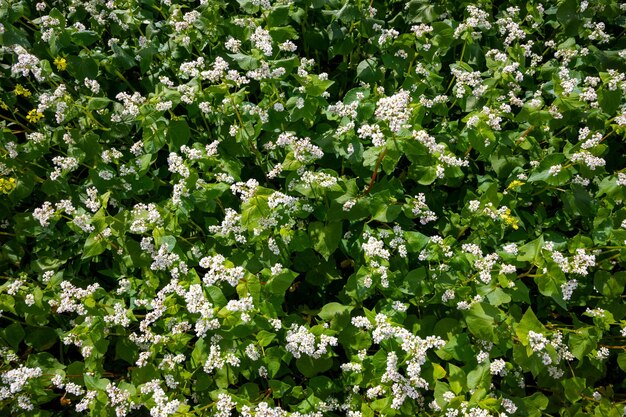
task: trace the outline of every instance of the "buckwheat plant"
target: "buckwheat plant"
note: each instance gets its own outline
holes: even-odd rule
[[[70,415],[113,416],[323,417],[428,416],[462,417],[623,416],[626,412],[626,310],[623,303],[626,278],[626,2],[615,0],[410,1],[268,0],[3,0],[0,5],[0,415],[49,417]]]

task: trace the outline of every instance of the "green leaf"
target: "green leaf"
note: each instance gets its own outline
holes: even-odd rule
[[[115,358],[123,360],[131,365],[135,364],[139,356],[138,352],[138,348],[136,344],[132,342],[128,339],[124,337],[122,337],[117,340],[115,347]]]
[[[191,134],[189,126],[186,121],[181,119],[182,120],[174,120],[170,121],[167,136],[168,141],[171,151],[177,151],[181,146],[186,144],[189,140]]]
[[[594,288],[605,297],[612,298],[618,298],[623,294],[626,283],[626,271],[619,271],[612,274],[607,271],[599,270],[594,274]]]
[[[308,385],[313,391],[315,395],[319,398],[326,398],[330,396],[334,391],[334,385],[332,380],[326,376],[315,376],[309,381]]]
[[[543,410],[545,410],[549,404],[549,400],[543,393],[535,392],[534,394],[528,397],[521,398],[516,404],[520,404],[520,408],[518,411],[521,415],[531,417],[539,417],[543,415]]]
[[[258,342],[261,347],[265,347],[267,346],[275,339],[277,335],[264,330],[260,330],[256,335],[256,338]]]
[[[280,370],[283,353],[285,352],[284,348],[270,347],[265,350],[264,363],[267,368],[269,377],[273,378],[277,375]]]
[[[266,287],[271,294],[283,296],[287,290],[292,284],[294,280],[298,277],[298,273],[287,269],[283,269],[279,274],[271,278],[271,280],[267,282]]]
[[[343,305],[334,301],[323,306],[321,310],[318,314],[318,316],[327,321],[331,321],[334,317],[348,313],[352,310],[352,307]]]
[[[573,356],[582,361],[583,359],[597,347],[597,330],[594,328],[579,328],[576,332],[569,335],[569,340],[570,350]]]
[[[102,38],[98,33],[88,30],[84,30],[86,31],[81,31],[73,33],[71,37],[72,42],[78,45],[87,47]]]
[[[69,56],[67,59],[67,70],[74,78],[82,83],[84,79],[88,78],[90,79],[94,79],[98,78],[98,63],[92,58]]]
[[[492,314],[488,314],[485,310],[493,307],[483,303],[475,303],[465,314],[465,318],[469,331],[478,338],[486,340],[493,340],[494,336],[495,320],[493,315],[493,311],[488,311]]]
[[[58,339],[57,333],[53,328],[45,326],[47,327],[29,328],[28,332],[24,340],[25,343],[36,350],[41,351],[49,349],[57,343]]]
[[[541,250],[544,244],[543,236],[540,237],[532,241],[525,244],[519,248],[519,254],[517,258],[518,261],[526,262],[530,262],[534,264],[538,263],[539,259],[541,259]]]
[[[622,352],[618,354],[617,360],[618,366],[619,366],[621,370],[626,372],[626,353]]]
[[[279,5],[273,7],[267,17],[267,21],[268,25],[272,26],[276,26],[283,25],[287,21],[289,16],[290,6],[288,5]]]
[[[267,382],[269,386],[272,390],[272,396],[275,398],[281,398],[288,393],[288,391],[291,389],[291,385],[286,383],[282,381],[272,379]]]
[[[82,259],[87,259],[102,254],[106,249],[106,241],[102,238],[98,232],[92,232],[86,240],[83,249]]]
[[[449,376],[448,377],[449,385],[452,391],[456,394],[460,394],[466,385],[467,377],[465,373],[462,369],[451,363],[448,363],[448,372]]]
[[[87,106],[88,110],[100,110],[106,107],[110,102],[111,104],[111,100],[105,97],[94,97],[89,99]]]
[[[310,358],[312,357],[304,355],[296,360],[296,367],[305,377],[310,378],[320,373],[324,372],[328,370],[332,367],[333,362],[331,358],[327,358],[323,357],[318,359]]]
[[[313,244],[313,248],[327,260],[333,252],[338,248],[342,235],[342,223],[338,222],[333,222],[325,224],[321,222],[314,222],[309,225],[309,233],[310,239]]]
[[[577,377],[574,377],[560,381],[562,385],[564,389],[565,396],[569,401],[574,402],[579,401],[582,397],[583,391],[586,386],[586,382],[584,378]]]
[[[545,328],[541,322],[537,318],[531,308],[528,308],[524,314],[522,318],[518,324],[514,325],[515,332],[517,336],[524,346],[528,346],[529,343],[528,338],[528,334],[530,330],[536,333],[545,333]]]
[[[382,73],[378,67],[378,60],[375,58],[369,58],[360,62],[357,67],[357,78],[367,83],[374,83],[382,78]]]
[[[411,231],[407,231],[409,232],[405,232],[404,236],[407,242],[407,247],[411,252],[418,253],[425,248],[430,241],[430,237],[427,236],[419,232]]]
[[[17,350],[21,341],[24,339],[25,333],[23,327],[18,323],[13,323],[5,327],[2,331],[2,335],[6,342],[8,342],[10,346]]]
[[[469,389],[474,389],[480,387],[488,388],[491,381],[489,367],[489,365],[485,364],[480,364],[475,368],[467,374],[467,385]]]
[[[96,390],[105,391],[110,382],[108,379],[102,378],[98,378],[86,373],[83,377],[86,388],[90,390]]]

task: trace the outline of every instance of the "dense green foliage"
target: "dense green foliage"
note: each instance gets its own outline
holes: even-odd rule
[[[626,4],[611,0],[518,1],[338,0],[54,0],[48,1],[2,0],[0,4],[0,407],[1,415],[50,416],[86,413],[95,416],[235,415],[265,417],[378,416],[622,416],[626,399],[626,309],[623,302],[626,266]]]

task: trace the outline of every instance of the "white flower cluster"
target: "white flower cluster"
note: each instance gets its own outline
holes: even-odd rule
[[[577,249],[575,254],[570,260],[560,252],[552,249],[552,245],[549,244],[543,247],[550,251],[553,261],[556,262],[564,273],[573,273],[585,276],[589,273],[588,269],[595,266],[596,262],[595,255],[586,253],[585,249],[581,248]]]
[[[229,300],[225,308],[232,312],[242,312],[241,317],[244,322],[250,321],[250,317],[248,312],[254,309],[254,305],[253,302],[252,297],[244,297],[238,300]]]
[[[478,294],[474,296],[470,302],[465,301],[461,301],[457,302],[457,310],[464,311],[464,310],[468,310],[474,305],[479,303],[483,301],[483,299],[481,295]]]
[[[246,243],[247,239],[245,235],[245,229],[241,225],[241,216],[238,212],[231,208],[226,208],[224,218],[221,224],[209,226],[209,232],[220,236],[227,237],[232,233],[236,241],[240,243]]]
[[[311,139],[309,137],[299,138],[294,134],[290,132],[286,132],[280,134],[276,141],[276,146],[283,148],[290,147],[293,152],[294,158],[302,163],[309,164],[324,156],[324,152],[318,146],[311,143]]]
[[[216,83],[225,77],[226,72],[229,68],[229,64],[222,57],[218,56],[213,63],[210,70],[206,70],[201,72],[201,76],[203,80],[207,80],[210,82]],[[205,109],[204,112],[209,113],[208,109]]]
[[[260,402],[253,408],[246,405],[242,407],[242,411],[241,413],[242,417],[287,417],[288,414],[292,417],[321,417],[324,415],[320,412],[307,413],[293,412],[289,413],[278,406],[272,407],[266,402]],[[227,417],[231,415],[218,415],[215,417]],[[319,403],[318,406],[319,407],[324,403]]]
[[[327,111],[332,114],[335,114],[341,117],[345,117],[349,119],[355,119],[357,116],[357,112],[359,101],[355,100],[348,104],[345,104],[341,102],[336,103],[328,106]]]
[[[139,203],[132,208],[131,214],[133,221],[130,226],[130,231],[134,233],[144,233],[148,231],[150,227],[158,227],[162,225],[162,218],[154,203],[145,204]]]
[[[238,194],[241,200],[245,202],[251,199],[254,195],[259,184],[257,180],[252,178],[245,182],[239,182],[232,184],[230,188],[232,192],[236,195]]]
[[[466,9],[469,15],[464,22],[457,27],[454,32],[454,37],[458,39],[467,29],[491,29],[491,24],[489,20],[489,14],[486,12],[473,5],[469,5]],[[472,32],[471,35],[474,39],[479,39],[481,36],[480,32]]]
[[[59,314],[65,312],[74,312],[83,316],[87,314],[87,310],[81,300],[86,298],[94,294],[96,290],[100,288],[99,284],[92,284],[84,289],[77,287],[68,281],[62,281],[60,284],[62,290],[58,302],[55,298],[48,301],[48,302],[51,307],[56,308],[56,313]]]
[[[338,184],[338,178],[330,174],[321,171],[317,172],[305,170],[306,171],[300,171],[297,173],[301,174],[299,181],[295,180],[289,183],[288,189],[291,191],[299,185],[303,186],[307,188],[311,188],[315,186],[323,188],[330,188]]]
[[[63,99],[66,95],[66,87],[64,84],[60,84],[54,91],[52,94],[46,93],[42,93],[39,97],[39,102],[37,107],[37,111],[41,113],[54,106],[55,108],[55,118],[58,124],[64,121],[65,117],[64,113],[68,106],[68,103]]]
[[[594,156],[592,153],[586,150],[582,150],[575,153],[571,156],[571,161],[575,163],[580,162],[584,163],[589,169],[594,170],[599,167],[602,167],[606,165],[606,161],[603,158]]]
[[[152,393],[152,398],[156,404],[150,408],[150,415],[153,417],[166,417],[176,413],[181,404],[179,400],[175,399],[170,402],[164,390],[160,386],[160,380],[155,379],[143,385],[140,390],[142,394],[148,394]]]
[[[152,254],[153,261],[150,267],[151,270],[156,271],[161,271],[170,270],[174,264],[176,262],[180,259],[179,255],[174,253],[170,253],[170,250],[167,244],[164,243],[160,246],[158,251]]]
[[[17,394],[20,393],[30,380],[38,378],[43,375],[42,369],[38,367],[27,367],[21,364],[19,367],[11,369],[0,374],[0,379],[3,385],[0,389],[0,400],[4,400],[13,397]]]
[[[200,261],[199,266],[208,270],[203,277],[203,282],[207,285],[213,285],[220,281],[229,283],[234,288],[245,275],[245,271],[243,267],[226,267],[226,258],[219,254],[219,255],[203,257]]]
[[[110,326],[119,325],[123,327],[128,327],[130,324],[130,319],[127,315],[126,309],[122,303],[116,303],[114,306],[114,314],[105,315],[103,318],[104,322]]]
[[[272,39],[270,33],[266,30],[260,27],[256,27],[256,28],[250,39],[256,48],[260,49],[266,56],[272,56]]]
[[[295,325],[287,332],[286,339],[287,344],[285,346],[286,350],[292,354],[296,358],[300,358],[303,354],[315,358],[319,358],[328,352],[328,346],[337,346],[338,340],[336,337],[320,334],[318,342],[315,335],[302,325]]]
[[[14,52],[18,55],[17,60],[11,68],[11,74],[20,74],[24,77],[28,77],[29,74],[32,74],[38,82],[43,81],[43,77],[42,70],[40,66],[40,60],[35,56],[31,54],[23,47],[19,45],[14,45]]]
[[[428,152],[440,161],[443,166],[465,167],[469,165],[469,161],[458,158],[448,151],[446,153],[446,146],[442,144],[438,144],[433,136],[429,135],[426,131],[422,130],[417,131],[415,129],[412,133],[413,138],[419,142],[425,147],[427,148]],[[441,178],[443,167],[437,165],[438,177]]]
[[[47,227],[50,223],[50,221],[54,215],[55,211],[50,202],[46,201],[42,205],[41,207],[35,209],[32,214],[33,218],[40,222],[42,227]]]
[[[483,283],[488,284],[491,282],[491,272],[499,258],[498,254],[494,252],[483,257],[476,259],[474,263],[474,267],[479,271],[479,278]]]
[[[395,39],[399,36],[400,33],[396,30],[392,28],[390,29],[386,29],[380,28],[381,33],[378,39],[378,43],[380,47],[381,46],[385,45],[388,41]],[[377,30],[376,26],[373,30]]]
[[[127,415],[132,410],[142,407],[131,400],[131,395],[130,391],[117,387],[111,383],[109,383],[106,388],[106,393],[108,397],[109,403],[114,409],[117,417],[123,417]]]
[[[375,112],[376,119],[377,118],[388,122],[390,130],[394,133],[398,133],[401,128],[407,127],[407,122],[411,115],[411,109],[409,108],[410,100],[410,95],[408,91],[401,89],[399,92],[389,97],[384,97],[379,100]]]
[[[189,177],[190,173],[189,168],[184,165],[184,159],[173,151],[169,155],[167,160],[168,164],[168,170],[173,173],[177,173],[184,178]]]
[[[116,99],[122,102],[122,110],[120,114],[116,118],[112,117],[112,121],[121,121],[121,118],[124,117],[129,116],[133,118],[139,115],[140,110],[139,106],[145,102],[145,98],[141,96],[141,93],[136,92],[131,95],[125,92],[121,92],[116,95]]]
[[[429,336],[424,339],[411,333],[405,328],[391,325],[387,316],[379,312],[375,317],[376,327],[372,333],[373,342],[378,344],[387,339],[398,339],[401,343],[402,350],[407,354],[406,369],[406,377],[398,371],[398,358],[396,352],[389,352],[387,359],[387,370],[381,379],[382,383],[392,383],[391,390],[394,396],[392,408],[397,409],[403,404],[407,397],[415,399],[419,397],[418,389],[429,389],[428,383],[420,376],[422,367],[426,362],[426,357],[428,349],[439,349],[445,345],[445,341],[435,336]]]
[[[555,379],[560,379],[564,373],[557,365],[563,361],[570,361],[574,360],[574,357],[567,346],[563,341],[563,336],[561,332],[557,332],[553,334],[551,340],[548,340],[542,333],[538,333],[531,330],[528,333],[529,344],[534,353],[540,356],[544,365],[548,366],[548,372],[551,377]],[[555,350],[545,350],[549,345]]]
[[[359,138],[364,140],[370,137],[374,146],[385,146],[386,142],[384,135],[377,124],[370,125],[366,124],[359,128],[357,132],[358,132]]]
[[[576,279],[572,279],[561,285],[562,295],[564,301],[570,300],[573,293],[578,286],[578,282]]]
[[[504,40],[504,44],[507,46],[511,45],[514,41],[519,40],[523,40],[526,36],[526,34],[519,24],[510,17],[505,17],[497,20],[496,24],[501,35],[506,35],[506,38]]]
[[[217,343],[212,343],[207,361],[204,364],[203,368],[205,372],[210,374],[215,370],[221,369],[227,364],[234,367],[238,367],[240,364],[240,360],[233,352],[223,353],[220,347]]]
[[[451,72],[455,78],[456,82],[455,91],[455,96],[458,98],[464,98],[468,90],[471,91],[472,95],[476,97],[481,97],[487,90],[487,86],[482,83],[481,73],[478,71],[469,72],[457,67],[451,67]]]
[[[423,37],[425,34],[430,33],[433,31],[433,27],[422,23],[418,25],[412,25],[411,30],[415,35],[417,37]]]
[[[213,330],[220,327],[219,321],[214,316],[213,305],[206,299],[201,284],[192,284],[184,295],[187,310],[191,313],[199,313],[200,317],[195,324],[195,329],[197,337],[204,337],[208,330]]]
[[[367,257],[372,258],[378,257],[389,261],[390,255],[389,250],[385,249],[383,240],[376,239],[375,237],[370,235],[371,236],[364,236],[364,240],[367,237],[368,241],[362,244],[362,249]]]

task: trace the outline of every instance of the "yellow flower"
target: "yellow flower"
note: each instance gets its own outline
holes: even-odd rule
[[[5,194],[7,194],[13,190],[16,186],[16,182],[15,178],[10,178],[6,179],[4,178],[0,178],[0,191]]]
[[[507,188],[507,190],[514,189],[519,187],[525,184],[524,183],[524,182],[517,180],[515,180],[511,182]]]
[[[8,110],[9,108],[8,106],[4,101],[0,100],[0,108],[4,110]]]
[[[17,84],[14,90],[14,94],[17,96],[21,95],[25,97],[29,97],[31,96],[31,92],[26,88],[21,85],[22,84]]]
[[[67,66],[67,62],[65,58],[59,57],[57,57],[53,62],[56,66],[59,71],[63,71],[66,70]]]
[[[38,112],[37,109],[33,109],[27,114],[26,118],[29,122],[34,123],[38,122],[40,119],[44,117],[43,113]]]
[[[515,231],[519,228],[518,224],[519,220],[516,218],[510,215],[511,211],[511,210],[507,208],[505,213],[501,213],[500,215],[501,219],[506,223],[504,224],[510,225]]]

